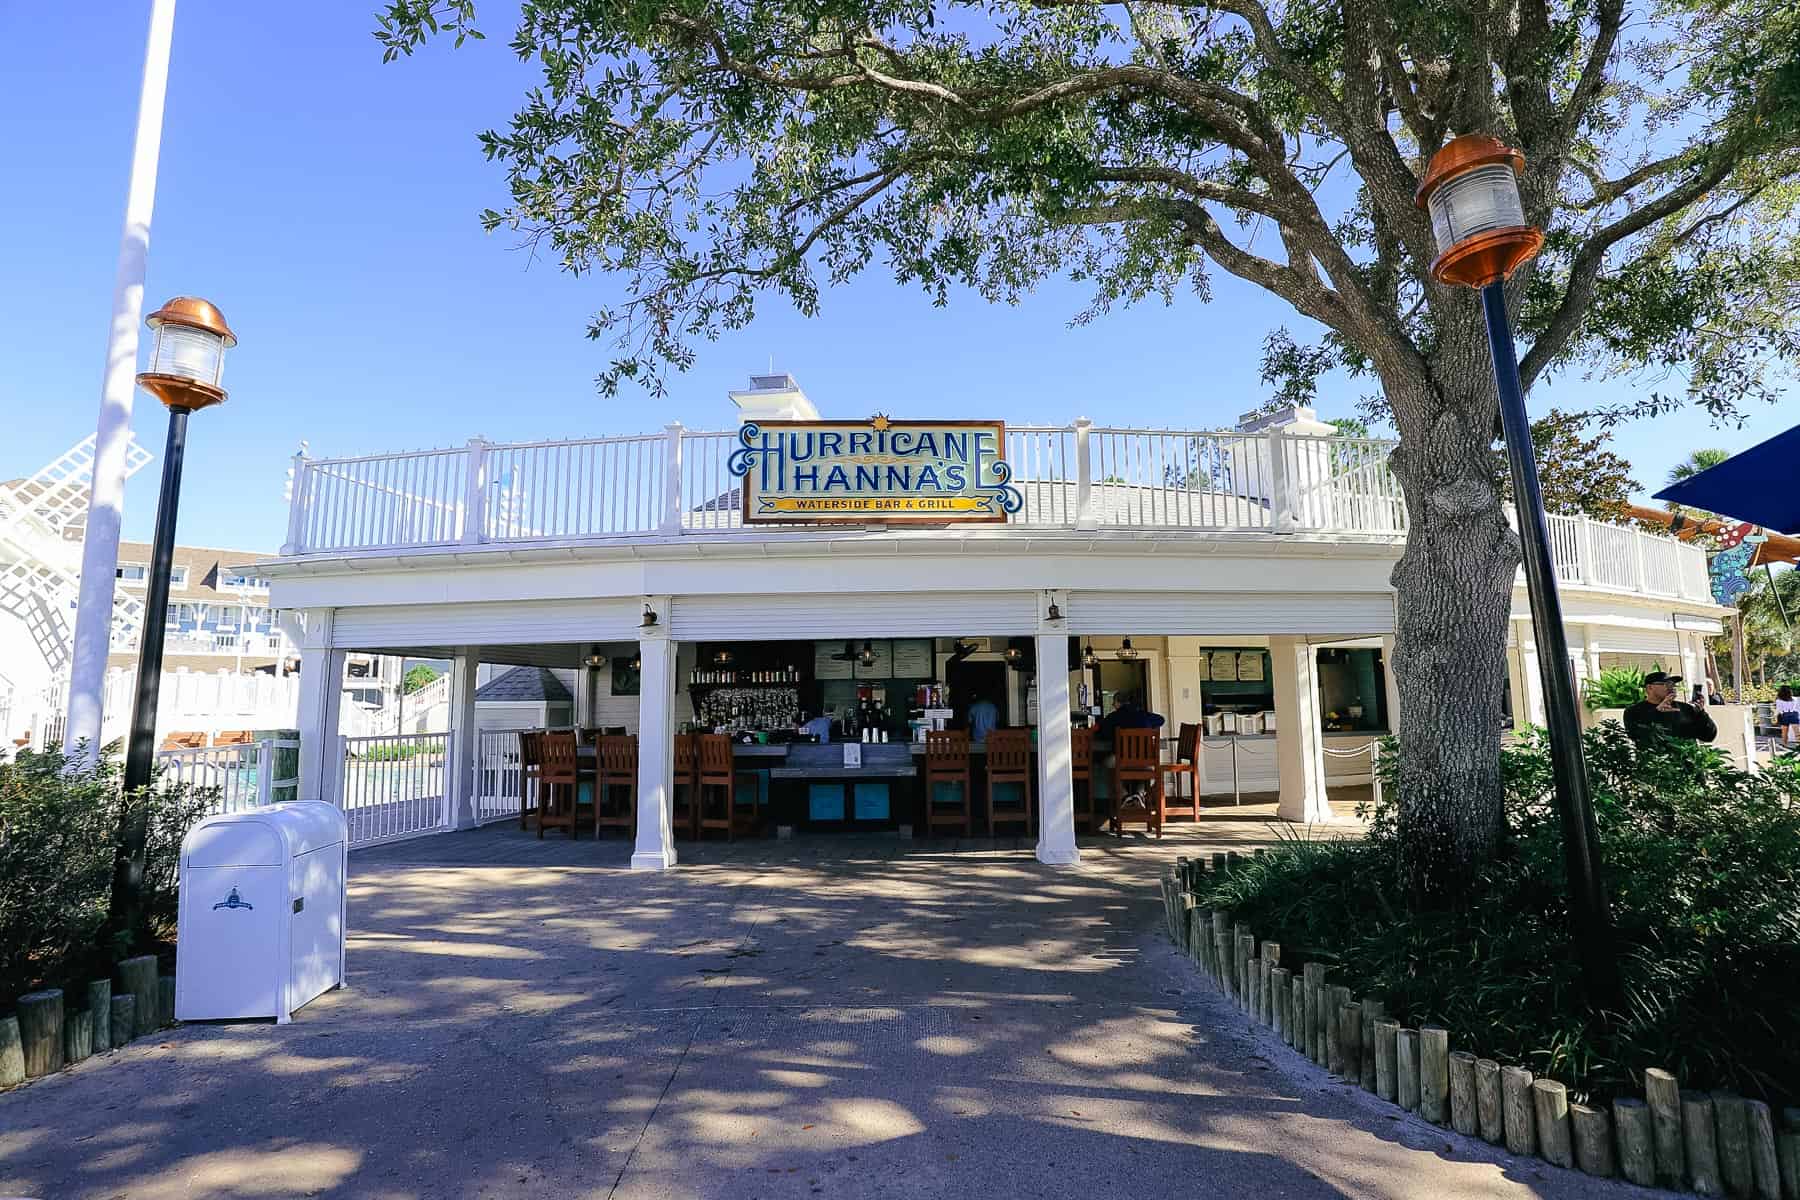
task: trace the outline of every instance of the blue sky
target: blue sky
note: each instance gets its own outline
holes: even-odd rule
[[[733,420],[726,392],[770,364],[792,372],[828,415],[960,416],[1057,423],[1081,414],[1116,424],[1197,428],[1222,426],[1261,401],[1259,346],[1271,327],[1303,325],[1276,299],[1218,273],[1212,303],[1148,304],[1073,330],[1066,323],[1087,299],[1081,287],[1054,282],[1017,308],[992,307],[965,295],[943,310],[875,273],[826,295],[823,315],[808,321],[773,303],[752,327],[708,346],[661,402],[631,390],[605,399],[592,387],[609,349],[583,336],[589,312],[621,298],[614,279],[573,279],[480,231],[476,213],[505,201],[502,173],[480,156],[476,132],[505,123],[534,74],[509,54],[502,4],[481,5],[489,40],[384,66],[372,36],[374,0],[331,0],[310,9],[215,0],[179,0],[147,289],[149,308],[173,294],[198,293],[218,303],[243,339],[226,366],[231,402],[192,421],[180,535],[184,542],[272,552],[286,527],[280,486],[288,457],[302,438],[321,456],[459,443],[475,433],[502,440],[647,431],[677,418],[691,427],[722,428]],[[0,326],[1,477],[30,472],[93,429],[148,14],[143,0],[55,6],[0,0],[0,265],[11,302]],[[1648,486],[1695,446],[1747,447],[1793,422],[1785,407],[1760,409],[1744,430],[1715,430],[1693,413],[1624,431],[1618,445]],[[149,537],[157,473],[153,465],[127,491],[126,536]],[[1535,392],[1533,411],[1592,403],[1592,386],[1570,377]],[[166,421],[159,404],[140,394],[134,419],[139,438],[160,455]],[[1336,380],[1320,401],[1324,416],[1347,414],[1363,386]]]

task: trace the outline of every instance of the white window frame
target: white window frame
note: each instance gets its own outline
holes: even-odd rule
[[[120,584],[133,587],[142,587],[147,585],[149,570],[149,565],[145,563],[129,562],[119,562],[115,569],[115,580]],[[131,571],[137,571],[135,576],[126,573]]]

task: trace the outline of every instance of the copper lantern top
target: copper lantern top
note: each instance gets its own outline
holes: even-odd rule
[[[1433,155],[1414,202],[1430,214],[1438,256],[1429,271],[1437,282],[1479,287],[1511,277],[1518,267],[1538,253],[1543,243],[1543,233],[1526,222],[1518,189],[1518,176],[1524,166],[1523,154],[1490,135],[1472,134],[1452,139]]]
[[[146,324],[156,332],[149,368],[137,376],[137,383],[171,409],[192,411],[222,403],[227,394],[221,385],[224,352],[237,344],[236,337],[215,305],[197,297],[176,297],[146,317]]]
[[[196,297],[181,296],[169,300],[160,308],[145,318],[146,324],[154,330],[165,324],[185,326],[206,331],[222,337],[224,348],[234,348],[238,341],[219,309],[209,301]]]

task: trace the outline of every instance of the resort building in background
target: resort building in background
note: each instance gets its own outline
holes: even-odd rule
[[[973,411],[930,422],[863,413],[827,422],[791,377],[773,374],[730,396],[742,412],[739,429],[505,444],[474,439],[449,449],[295,459],[295,490],[281,554],[247,564],[300,634],[300,795],[344,805],[359,844],[521,817],[520,729],[564,726],[635,739],[630,791],[636,867],[673,866],[694,810],[692,764],[677,765],[677,735],[703,729],[732,738],[727,833],[739,812],[758,828],[933,830],[941,788],[928,782],[932,735],[972,727],[1024,731],[1037,857],[1052,864],[1077,860],[1077,825],[1093,828],[1111,805],[1112,774],[1099,757],[1114,709],[1160,715],[1163,761],[1191,760],[1168,790],[1171,817],[1205,820],[1212,803],[1265,795],[1293,822],[1330,820],[1330,796],[1369,785],[1374,748],[1395,722],[1393,568],[1406,540],[1406,510],[1382,439],[1344,436],[1303,407],[1245,419],[1232,430],[1143,430],[1089,423],[1004,427]],[[1574,668],[1585,679],[1614,664],[1655,665],[1705,678],[1705,642],[1730,614],[1711,599],[1703,549],[1622,525],[1550,517]],[[443,730],[372,738],[350,730],[338,681],[353,655],[411,656],[450,664]],[[1515,722],[1542,720],[1538,675],[1522,582],[1516,589],[1504,687]],[[1747,761],[1748,721],[1723,710],[1721,743]],[[973,804],[983,796],[983,749],[971,747]]]

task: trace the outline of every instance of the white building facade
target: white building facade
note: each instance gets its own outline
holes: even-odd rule
[[[343,660],[356,652],[450,658],[451,721],[435,796],[421,796],[415,814],[359,840],[418,834],[516,814],[488,763],[474,695],[483,663],[573,670],[576,724],[628,728],[640,743],[636,868],[674,866],[672,734],[704,712],[703,673],[725,646],[786,644],[818,657],[810,704],[828,707],[829,645],[884,646],[923,663],[902,679],[989,679],[1004,722],[1036,728],[1039,860],[1076,862],[1070,728],[1115,692],[1134,691],[1174,729],[1199,723],[1210,735],[1200,757],[1201,793],[1278,792],[1280,815],[1297,823],[1329,820],[1328,787],[1369,777],[1368,744],[1395,726],[1397,704],[1388,660],[1395,624],[1390,573],[1405,541],[1405,509],[1381,440],[1343,437],[1302,408],[1225,431],[1134,431],[1090,424],[1004,429],[999,473],[1019,502],[1003,520],[756,524],[733,465],[741,430],[697,433],[673,425],[660,434],[320,459],[301,459],[284,551],[257,566],[277,607],[301,616],[301,796],[353,805],[359,751],[340,734]],[[1551,521],[1577,675],[1646,656],[1699,678],[1704,638],[1722,630],[1700,549],[1633,530],[1559,516]],[[1542,718],[1523,584],[1516,588],[1509,686],[1519,721]],[[786,376],[734,394],[748,423],[809,419],[817,413]]]

